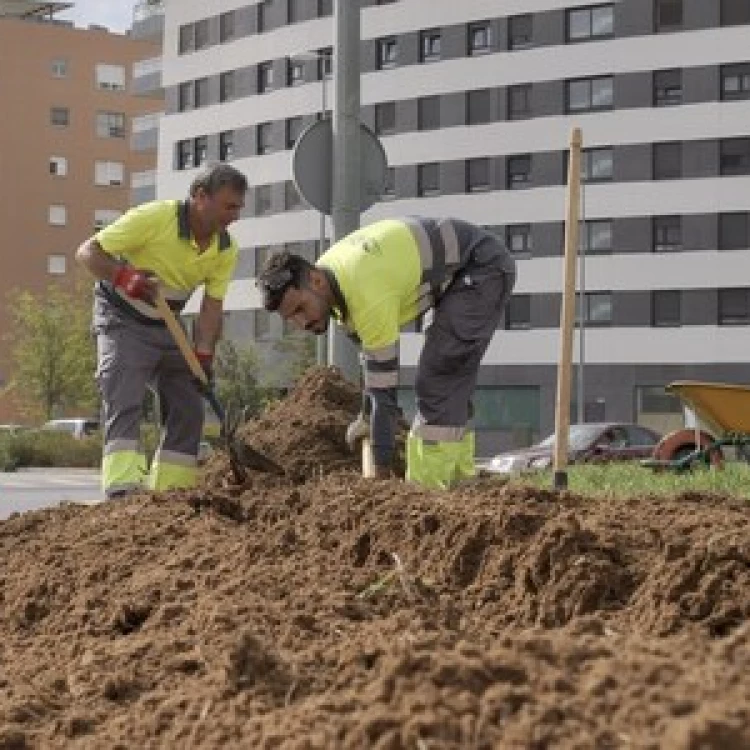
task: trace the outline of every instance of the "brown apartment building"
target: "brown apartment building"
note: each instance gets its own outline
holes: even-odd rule
[[[11,377],[11,365],[6,335],[9,329],[8,291],[18,288],[40,293],[53,281],[72,284],[77,273],[73,253],[82,240],[131,206],[131,175],[147,173],[155,166],[156,152],[131,150],[132,120],[162,110],[162,97],[133,94],[131,80],[134,64],[160,54],[160,39],[141,39],[128,35],[112,33],[100,27],[80,28],[54,20],[54,14],[72,4],[0,0],[0,47],[3,63],[0,73],[0,219],[2,238],[0,251],[0,392]],[[18,418],[11,393],[0,395],[0,423]]]

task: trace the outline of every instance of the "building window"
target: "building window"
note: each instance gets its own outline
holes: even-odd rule
[[[428,30],[420,33],[420,62],[438,61],[441,57],[441,32],[438,30]]]
[[[682,0],[656,0],[655,9],[654,26],[657,33],[677,30],[682,27],[683,19],[683,15]]]
[[[750,138],[733,138],[720,140],[720,171],[721,175],[729,176],[734,175],[746,175],[750,174]]]
[[[121,186],[124,181],[124,164],[119,162],[107,161],[95,161],[95,184],[99,186]]]
[[[55,226],[64,226],[67,222],[67,208],[63,205],[50,205],[48,209],[48,223]]]
[[[271,185],[261,185],[255,187],[255,216],[262,216],[271,213]]]
[[[97,64],[95,69],[96,83],[97,88],[106,90],[121,91],[125,91],[125,67],[121,65],[101,64]]]
[[[68,63],[66,59],[53,59],[50,64],[52,76],[55,78],[63,78],[67,77]]]
[[[333,0],[318,0],[318,4],[317,13],[318,17],[327,17],[333,15]]]
[[[376,134],[381,135],[394,133],[396,129],[396,106],[394,101],[389,102],[383,102],[375,105],[374,114],[374,125]]]
[[[196,80],[194,83],[195,88],[194,91],[194,105],[196,108],[206,106],[209,104],[209,79],[204,77]]]
[[[750,3],[746,0],[721,0],[721,25],[724,26],[746,24],[750,24]]]
[[[317,50],[317,79],[321,81],[332,77],[333,71],[333,49],[330,47]]]
[[[395,168],[391,167],[386,168],[385,182],[381,198],[384,200],[390,200],[394,199],[396,195],[395,184]]]
[[[191,109],[193,106],[193,93],[194,89],[192,81],[179,83],[178,92],[178,111],[182,112]]]
[[[470,193],[486,191],[490,189],[490,159],[485,157],[469,159],[466,162],[466,192]]]
[[[219,40],[221,44],[231,40],[235,35],[235,15],[234,11],[229,11],[219,15]]]
[[[235,76],[234,71],[227,71],[220,75],[219,97],[221,102],[225,102],[234,98],[235,92]]]
[[[58,156],[51,156],[49,162],[49,171],[51,175],[60,176],[66,176],[68,172],[68,163],[67,158]]]
[[[532,15],[528,14],[513,16],[508,18],[508,50],[515,50],[526,49],[532,45],[532,32],[533,26]]]
[[[508,225],[506,228],[506,244],[510,252],[514,255],[528,256],[532,254],[533,248],[533,244],[531,228],[531,224],[519,224],[515,225]]]
[[[586,182],[598,182],[611,181],[613,178],[613,149],[610,147],[597,148],[587,149],[582,152],[581,161],[581,179]]]
[[[287,86],[293,87],[304,83],[304,61],[293,59],[287,59]]]
[[[418,98],[417,125],[418,130],[428,130],[440,128],[440,96],[431,96]]]
[[[746,99],[750,98],[750,63],[741,63],[743,64],[727,65],[721,67],[721,99],[728,100]]]
[[[577,112],[612,109],[614,103],[613,80],[612,75],[599,77],[579,79],[566,82],[566,99],[568,112]]]
[[[611,292],[589,292],[584,294],[582,302],[584,319],[586,324],[594,326],[599,325],[608,325],[612,323],[612,296]],[[576,305],[576,317],[578,323],[580,320],[580,305]]]
[[[718,321],[719,325],[747,325],[750,321],[750,290],[745,288],[718,289]]]
[[[201,166],[207,162],[208,154],[208,141],[207,136],[199,136],[194,139],[193,150],[194,148],[194,166],[198,167]]]
[[[682,252],[681,216],[656,216],[652,218],[653,226],[653,248],[654,252]]]
[[[397,40],[394,36],[377,40],[377,65],[378,69],[383,69],[395,67],[397,63]]]
[[[96,133],[98,137],[117,138],[125,138],[125,117],[124,113],[114,112],[98,112],[96,118]]]
[[[219,134],[219,159],[222,161],[227,161],[231,160],[233,156],[234,136],[234,132],[230,130],[231,131],[224,131]]]
[[[651,296],[652,308],[652,316],[651,325],[655,327],[673,327],[681,325],[681,291],[677,290],[660,290],[652,292]]]
[[[609,4],[595,7],[567,10],[567,41],[572,42],[583,41],[592,39],[612,37],[614,32],[614,14],[613,5]]]
[[[491,51],[491,29],[489,21],[469,24],[468,29],[468,54],[472,56],[484,54]]]
[[[288,0],[288,23],[296,23],[304,19],[302,7],[303,1],[306,5],[309,0]]]
[[[270,91],[273,87],[273,67],[271,62],[264,62],[257,65],[257,85],[258,93],[264,93]]]
[[[302,201],[296,186],[293,181],[289,180],[285,182],[285,192],[284,196],[285,204],[285,210],[289,211],[298,209],[302,207]]]
[[[286,149],[290,149],[294,147],[304,128],[304,119],[301,115],[296,117],[286,119],[285,132]]]
[[[682,174],[682,145],[679,141],[670,143],[657,143],[653,145],[653,180],[679,179]]]
[[[418,181],[417,190],[419,196],[427,196],[434,195],[439,193],[439,163],[418,164]]]
[[[120,211],[109,209],[96,209],[94,213],[94,229],[97,231],[112,223],[122,215]]]
[[[511,190],[516,189],[522,189],[529,186],[531,174],[531,155],[521,155],[508,157],[507,166],[507,189]]]
[[[210,38],[209,30],[210,31],[208,19],[203,19],[196,22],[194,35],[195,43],[195,50],[197,51],[205,48],[209,46]]]
[[[655,71],[653,75],[653,103],[655,107],[678,105],[682,103],[682,69],[665,70]]]
[[[504,326],[506,330],[518,330],[530,328],[531,322],[531,295],[527,294],[512,294],[509,300],[505,311]]]
[[[273,123],[269,122],[257,124],[256,137],[256,154],[261,155],[271,153],[273,149],[273,141],[272,137],[273,131]]]
[[[53,126],[66,127],[69,125],[69,109],[66,107],[52,107],[50,110],[50,122]]]
[[[733,213],[723,213],[719,215],[719,249],[724,250],[745,249],[750,248],[750,213],[746,212],[735,212]]]
[[[67,268],[67,259],[65,255],[55,254],[50,254],[47,259],[47,272],[51,275],[65,275]]]
[[[531,116],[531,100],[532,84],[528,83],[526,84],[521,84],[508,87],[508,119],[511,120],[525,119]]]
[[[194,24],[186,24],[179,27],[178,54],[185,54],[193,51],[195,47],[194,36]]]
[[[611,220],[592,220],[583,222],[580,235],[580,247],[583,252],[587,254],[598,254],[611,253],[613,249],[613,229]]]
[[[261,0],[256,7],[256,27],[258,33],[262,33],[268,30],[270,18],[270,10],[274,0]]]
[[[488,123],[491,119],[490,104],[490,89],[479,89],[466,92],[466,107],[467,111],[466,120],[468,125],[472,125]]]
[[[186,139],[178,142],[176,147],[177,151],[177,170],[184,170],[192,167],[193,161],[192,140]]]

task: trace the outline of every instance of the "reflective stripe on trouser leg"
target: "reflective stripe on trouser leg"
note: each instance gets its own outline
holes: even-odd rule
[[[475,453],[475,434],[473,430],[468,430],[459,445],[456,457],[456,464],[454,474],[454,479],[458,480],[470,478],[476,476]]]
[[[145,457],[137,448],[137,441],[117,440],[109,443],[105,448],[102,464],[102,488],[107,496],[120,492],[137,491],[143,488],[143,480],[146,474],[146,464]]]
[[[161,490],[181,488],[187,488],[195,486],[197,477],[197,463],[194,457],[174,453],[162,449],[157,453],[151,467],[148,481],[150,489]]]
[[[162,437],[151,467],[149,486],[156,490],[175,488],[185,488],[195,486],[197,478],[197,458],[203,424],[204,410],[203,399],[187,366],[177,347],[173,347],[165,353],[159,363],[156,379],[163,429]]]
[[[439,442],[427,441],[412,433],[407,438],[406,450],[407,454],[407,464],[406,479],[417,483],[426,487],[438,489],[449,489],[453,483],[462,442]]]

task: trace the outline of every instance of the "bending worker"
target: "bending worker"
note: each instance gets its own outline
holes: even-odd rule
[[[454,481],[474,475],[474,432],[467,427],[480,362],[499,323],[515,282],[515,262],[494,235],[466,222],[453,219],[406,218],[382,220],[354,232],[333,245],[313,266],[298,255],[282,252],[270,257],[258,280],[267,310],[279,312],[284,319],[318,335],[326,331],[332,315],[362,347],[365,399],[362,411],[346,433],[351,448],[357,439],[370,434],[377,477],[390,476],[395,446],[400,328],[434,307],[433,323],[428,327],[416,374],[416,413],[407,442],[407,478],[427,486],[448,488]]]
[[[104,440],[102,478],[106,497],[113,498],[146,488],[157,490],[194,485],[204,412],[201,393],[171,335],[152,302],[159,287],[172,310],[180,311],[196,288],[204,285],[204,294],[193,335],[195,352],[210,381],[215,348],[221,333],[224,297],[236,264],[238,249],[226,228],[238,218],[247,188],[246,177],[234,168],[221,162],[206,169],[193,180],[187,200],[156,200],[135,207],[81,245],[75,257],[98,279],[95,286],[93,327],[97,340],[97,380],[103,403]],[[142,409],[147,386],[158,394],[163,431],[148,477],[139,438]]]

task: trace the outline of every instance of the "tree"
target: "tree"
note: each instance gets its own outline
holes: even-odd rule
[[[284,375],[278,379],[285,387],[297,381],[308,368],[315,364],[316,358],[316,337],[300,331],[293,330],[274,343],[274,350],[279,356],[281,360],[280,370]]]
[[[254,347],[238,348],[236,344],[230,340],[224,340],[218,345],[215,371],[217,396],[226,405],[236,409],[242,409],[246,415],[255,415],[259,413],[267,397],[267,390],[261,383],[260,373],[261,367],[260,357]]]
[[[96,364],[95,344],[91,332],[91,298],[89,288],[79,284],[73,290],[52,283],[43,294],[38,294],[16,289],[8,294],[11,323],[10,331],[12,372],[10,382],[6,389],[12,389],[24,412],[30,416],[49,419],[58,414],[82,409],[88,414],[97,413],[99,401],[94,379]]]

